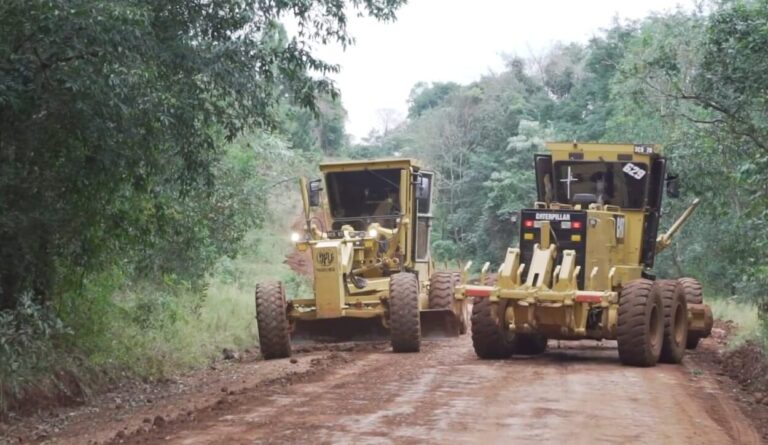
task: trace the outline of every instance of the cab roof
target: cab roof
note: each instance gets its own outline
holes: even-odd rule
[[[351,171],[390,169],[403,169],[412,167],[416,170],[422,169],[419,161],[411,158],[383,158],[379,159],[373,159],[349,161],[338,161],[324,162],[319,164],[320,172]]]
[[[611,143],[590,143],[568,142],[546,142],[546,150],[550,152],[554,161],[565,160],[585,160],[590,161],[595,160],[610,161],[614,160],[633,161],[639,161],[661,155],[661,146],[653,144]]]

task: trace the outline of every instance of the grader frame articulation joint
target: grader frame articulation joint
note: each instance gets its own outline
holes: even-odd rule
[[[505,358],[515,353],[536,354],[544,352],[548,339],[616,339],[621,363],[637,366],[654,366],[658,361],[680,363],[686,348],[692,349],[712,331],[712,314],[709,306],[703,304],[701,286],[695,279],[657,280],[651,271],[656,254],[668,246],[672,238],[700,202],[696,199],[667,232],[657,237],[663,189],[666,181],[668,195],[677,195],[676,178],[666,176],[666,161],[656,145],[548,143],[548,154],[537,154],[534,159],[538,199],[533,208],[520,211],[520,247],[509,248],[493,285],[468,285],[464,270],[462,284],[456,287],[456,298],[475,298],[472,313],[472,338],[475,351],[480,358]]]
[[[312,262],[314,294],[287,300],[281,282],[264,283],[257,286],[255,298],[262,355],[266,358],[288,357],[291,352],[291,338],[304,336],[316,340],[350,340],[375,338],[388,329],[394,352],[414,352],[419,350],[422,333],[455,336],[466,332],[469,318],[465,301],[455,299],[455,287],[459,281],[459,273],[435,272],[429,249],[429,236],[431,220],[431,198],[434,174],[424,170],[411,158],[322,163],[319,168],[324,178],[314,181],[300,180],[305,226],[303,233],[293,235],[296,250],[309,253]]]

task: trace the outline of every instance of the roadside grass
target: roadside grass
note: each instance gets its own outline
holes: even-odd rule
[[[748,341],[754,341],[760,343],[765,349],[765,328],[762,324],[758,314],[758,306],[752,303],[741,301],[735,298],[712,298],[705,302],[711,306],[715,318],[725,321],[732,321],[737,327],[736,331],[729,341],[729,348],[734,348],[739,346]]]
[[[130,332],[138,326],[119,327],[113,336],[132,338],[137,342],[125,346],[132,356],[130,363],[123,361],[121,365],[143,376],[158,377],[185,369],[193,369],[219,359],[224,348],[239,350],[255,345],[259,340],[255,319],[254,292],[256,284],[263,281],[280,280],[284,282],[288,297],[304,286],[303,280],[298,277],[282,262],[292,247],[290,240],[290,224],[285,223],[295,217],[297,207],[294,199],[283,199],[271,203],[271,212],[262,229],[251,231],[244,239],[239,257],[233,258],[222,258],[210,274],[207,286],[198,296],[188,288],[170,299],[171,306],[160,308],[160,322],[151,324],[140,332]],[[136,301],[148,298],[154,302],[163,299],[150,295],[134,295],[127,309],[127,313],[141,313],[141,308],[136,308]]]

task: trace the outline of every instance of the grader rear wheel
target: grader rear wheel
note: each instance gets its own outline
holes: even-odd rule
[[[664,328],[662,303],[658,290],[652,281],[645,279],[637,279],[631,281],[624,286],[620,294],[618,314],[617,336],[619,356],[622,363],[626,365],[645,367],[654,366],[658,361],[662,348]]]
[[[685,351],[688,334],[688,328],[687,305],[685,297],[679,285],[677,280],[658,280],[656,284],[662,300],[664,323],[664,335],[661,353],[659,361],[666,363],[681,363]]]
[[[460,283],[460,275],[453,272],[436,272],[430,277],[430,281],[428,299],[428,309],[450,311],[450,315],[454,316],[450,319],[446,319],[447,324],[460,335],[466,334],[469,326],[469,317],[466,302],[455,306],[455,286]],[[458,313],[454,312],[455,307],[458,309]]]
[[[417,277],[413,273],[401,272],[391,276],[389,286],[389,323],[392,347],[394,352],[419,352],[420,346],[421,330],[418,299],[419,295],[419,285]]]
[[[498,307],[493,305],[488,298],[478,298],[473,304],[471,321],[473,346],[477,356],[482,359],[497,359],[506,358],[512,355],[514,351],[514,343],[510,340],[508,332],[502,325],[497,314],[492,313]],[[500,309],[498,313],[503,313]]]
[[[287,317],[285,296],[283,287],[281,282],[269,282],[257,285],[255,295],[256,316],[259,334],[259,341],[262,355],[264,359],[269,359],[289,357],[291,353],[290,326]]]
[[[455,280],[453,274],[448,272],[436,272],[430,278],[430,282],[428,300],[428,305],[429,309],[451,309],[454,297],[454,290]]]
[[[686,277],[677,280],[687,304],[703,304],[702,287],[697,279]],[[686,349],[692,350],[696,348],[701,338],[699,335],[691,334],[687,336]]]

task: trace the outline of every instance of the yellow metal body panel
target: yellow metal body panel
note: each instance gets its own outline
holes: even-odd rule
[[[661,147],[656,145],[644,145],[644,147],[649,147],[652,152],[644,154],[635,152],[636,144],[608,143],[589,143],[567,142],[550,142],[545,145],[552,156],[553,161],[568,161],[570,153],[579,153],[583,155],[583,160],[588,161],[617,161],[620,154],[625,161],[638,162],[643,162],[647,163],[651,154],[661,154]]]
[[[337,240],[319,241],[312,250],[315,287],[323,291],[316,294],[316,309],[318,318],[333,318],[341,316],[341,312],[345,296],[344,284],[342,277],[345,272],[344,257],[349,255],[349,248],[347,244]]]
[[[385,159],[349,161],[336,161],[320,163],[319,170],[323,173],[343,171],[353,171],[385,169],[407,169],[414,168],[420,171],[421,167],[419,161],[409,158],[387,158]]]
[[[601,290],[614,288],[624,283],[625,275],[616,276],[616,281],[611,281],[610,272],[615,267],[630,266],[642,271],[640,263],[644,217],[643,212],[626,210],[615,212],[599,210],[587,210],[587,217],[585,263],[583,267],[585,271],[585,290]],[[630,279],[639,278],[639,274]]]

